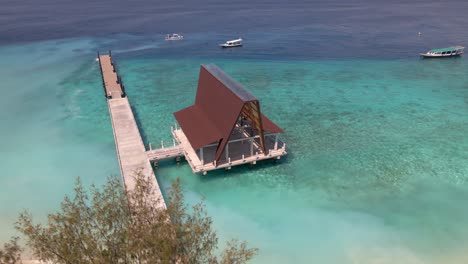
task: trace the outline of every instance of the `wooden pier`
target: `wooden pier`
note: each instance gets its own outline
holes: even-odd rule
[[[98,55],[103,80],[113,131],[117,154],[122,178],[126,191],[132,191],[135,185],[135,177],[136,173],[140,172],[151,181],[155,188],[154,192],[160,202],[159,206],[166,207],[163,197],[150,162],[136,122],[127,97],[126,97],[119,77],[112,60],[111,54],[107,55]]]

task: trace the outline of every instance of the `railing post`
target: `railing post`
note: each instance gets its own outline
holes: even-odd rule
[[[250,155],[253,156],[253,138],[251,138],[250,141]]]
[[[161,141],[161,146],[163,150],[164,148],[164,143],[165,142]]]
[[[175,147],[176,146],[175,139],[173,139],[173,146]]]
[[[152,148],[151,143],[149,143],[149,149],[151,152]]]

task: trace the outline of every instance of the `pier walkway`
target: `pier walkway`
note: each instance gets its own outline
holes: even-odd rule
[[[125,96],[123,89],[120,83],[119,84],[119,79],[110,54],[108,55],[99,55],[100,66],[102,75],[104,88],[106,93],[106,97],[110,99],[113,98],[121,98]]]
[[[116,83],[119,78],[112,62],[111,54],[107,55],[99,55],[99,59],[103,80],[103,84],[105,89],[112,126],[118,159],[124,186],[127,191],[131,191],[135,186],[135,173],[140,172],[152,182],[155,188],[154,192],[156,197],[160,202],[159,206],[166,207],[163,197],[152,168],[135,119],[129,103],[128,98],[126,98],[120,83]]]

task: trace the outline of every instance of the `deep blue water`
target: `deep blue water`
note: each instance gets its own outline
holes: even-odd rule
[[[96,51],[112,50],[125,81],[127,92],[146,144],[170,139],[169,127],[175,122],[172,113],[193,103],[200,64],[214,62],[261,99],[262,111],[286,131],[283,136],[290,153],[285,160],[275,165],[268,163],[211,173],[206,177],[192,174],[188,165],[163,164],[156,172],[158,181],[166,188],[174,177],[180,177],[189,202],[193,203],[204,197],[222,241],[235,237],[247,240],[262,251],[253,263],[467,263],[468,231],[468,164],[468,83],[466,59],[420,60],[417,54],[431,48],[467,44],[468,38],[467,1],[391,1],[259,1],[253,2],[183,1],[172,2],[136,1],[20,1],[3,1],[0,10],[0,132],[0,187],[0,242],[13,234],[12,225],[21,209],[28,208],[42,221],[50,210],[56,209],[64,194],[71,192],[75,178],[81,176],[85,184],[104,182],[106,175],[119,173],[111,127],[95,56]],[[222,51],[216,44],[240,36],[245,39],[245,47]],[[184,34],[184,42],[164,42],[164,34],[174,32]]]
[[[367,58],[398,57],[412,57],[417,53],[433,47],[462,43],[467,40],[466,1],[365,1],[361,0],[351,1],[337,0],[329,1],[238,1],[226,2],[210,0],[196,1],[160,1],[138,0],[134,1],[108,0],[95,1],[49,0],[38,2],[33,0],[4,1],[0,13],[0,43],[11,43],[55,39],[83,37],[106,37],[117,34],[132,34],[140,36],[178,32],[185,34],[189,39],[195,34],[198,41],[194,45],[188,44],[185,50],[178,49],[169,53],[181,53],[189,55],[205,55],[210,51],[200,51],[204,46],[209,44],[205,36],[216,33],[219,40],[240,36],[244,37],[248,42],[241,56],[272,58],[278,57],[308,59],[338,57]],[[418,31],[423,34],[418,38]]]

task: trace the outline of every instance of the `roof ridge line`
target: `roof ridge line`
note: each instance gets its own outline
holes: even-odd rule
[[[259,99],[249,91],[241,84],[235,80],[218,67],[217,65],[213,63],[208,63],[210,64],[202,64],[201,66],[206,70],[215,78],[220,82],[226,87],[227,87],[229,91],[244,102],[259,101]],[[228,81],[229,81],[236,85],[243,90],[242,92],[246,93],[247,96],[252,97],[253,97],[253,99],[245,100],[240,94],[235,92],[232,88],[234,88],[229,85],[221,79],[215,74],[216,73],[211,71],[211,67],[215,68],[213,70],[217,71],[223,74],[224,74]]]

